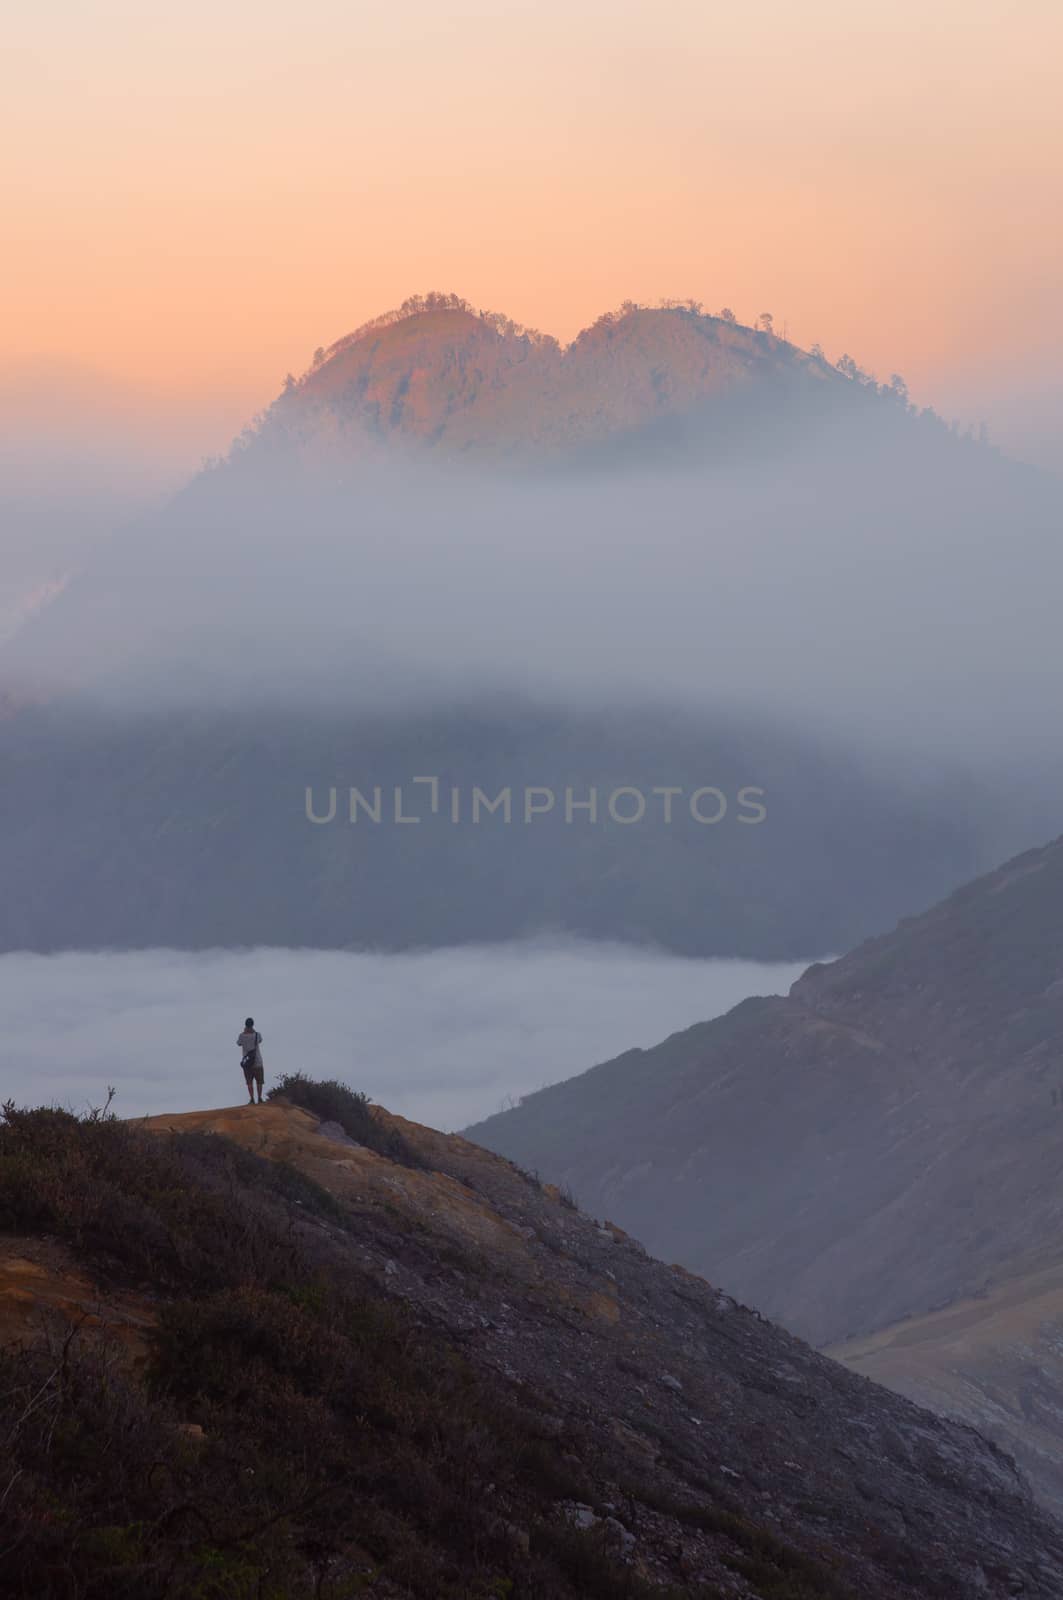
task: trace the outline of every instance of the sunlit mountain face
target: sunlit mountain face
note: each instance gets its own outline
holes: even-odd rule
[[[300,377],[290,377],[282,396],[245,436],[244,444],[293,449],[330,458],[367,454],[403,440],[445,454],[522,462],[573,456],[635,433],[658,429],[673,446],[692,427],[713,425],[733,440],[759,415],[763,424],[827,414],[873,397],[908,407],[902,379],[879,386],[847,358],[834,367],[817,351],[809,354],[776,335],[769,323],[755,330],[737,323],[731,313],[708,315],[694,302],[651,309],[630,304],[603,316],[568,345],[496,315],[478,313],[454,295],[420,296],[316,353],[312,367]]]

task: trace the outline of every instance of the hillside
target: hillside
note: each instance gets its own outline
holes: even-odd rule
[[[904,396],[839,368],[769,332],[751,328],[684,304],[658,308],[630,305],[601,317],[566,347],[501,317],[479,313],[455,295],[418,296],[319,353],[311,368],[287,388],[240,441],[252,462],[266,453],[293,452],[318,468],[328,462],[370,458],[398,443],[462,459],[516,463],[593,456],[611,443],[639,436],[644,447],[707,449],[724,439],[730,448],[751,423],[762,435],[779,428],[789,434],[853,408],[861,415],[877,401],[882,425],[908,408]]]
[[[961,1419],[994,1440],[1015,1457],[1043,1504],[1058,1515],[1063,1497],[1063,1264],[1013,1276],[1004,1275],[976,1299],[964,1300],[926,1316],[907,1319],[867,1337],[832,1347],[828,1353],[854,1370],[936,1412]]]
[[[1063,1532],[1035,1508],[1011,1461],[969,1429],[939,1420],[838,1366],[686,1271],[652,1261],[629,1236],[572,1208],[563,1195],[463,1139],[443,1136],[329,1096],[363,1141],[293,1105],[181,1114],[132,1125],[9,1108],[0,1135],[0,1326],[6,1339],[0,1400],[12,1468],[0,1500],[5,1593],[22,1597],[169,1597],[382,1595],[430,1600],[690,1597],[694,1600],[950,1600],[1063,1594]]]
[[[1016,859],[835,963],[811,967],[785,998],[749,1000],[726,1016],[677,1034],[652,1050],[630,1052],[575,1079],[528,1096],[518,1107],[469,1129],[469,1136],[573,1188],[587,1208],[607,1213],[645,1239],[650,1249],[685,1263],[820,1345],[858,1336],[982,1291],[995,1278],[1057,1265],[1063,1256],[1063,1192],[1059,1180],[1060,1113],[1052,1108],[1063,1052],[1063,840]]]

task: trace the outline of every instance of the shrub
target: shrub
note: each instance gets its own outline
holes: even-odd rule
[[[132,1280],[160,1289],[194,1286],[207,1290],[243,1282],[290,1281],[301,1248],[292,1231],[294,1202],[299,1202],[299,1215],[338,1216],[336,1200],[291,1168],[262,1160],[217,1136],[150,1134],[114,1118],[82,1120],[58,1110],[24,1111],[5,1105],[0,1123],[0,1229],[56,1233],[83,1253]]]
[[[352,1140],[403,1165],[414,1167],[423,1165],[401,1134],[380,1121],[373,1115],[368,1097],[335,1079],[315,1080],[299,1072],[283,1075],[268,1092],[268,1100],[282,1099],[311,1112],[322,1121],[337,1123]]]

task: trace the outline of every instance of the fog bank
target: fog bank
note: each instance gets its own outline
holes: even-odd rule
[[[232,1105],[245,1097],[235,1038],[249,1013],[262,1033],[267,1086],[286,1070],[343,1079],[391,1110],[449,1131],[498,1110],[505,1100],[577,1073],[632,1046],[649,1046],[675,1030],[728,1009],[750,994],[785,992],[805,965],[683,959],[615,945],[563,940],[394,956],[270,949],[244,951],[22,954],[0,956],[0,1009],[6,1021],[0,1095],[21,1104],[62,1103],[78,1111],[103,1102],[108,1084],[118,1089],[114,1110],[124,1116]]]
[[[996,759],[1042,748],[1049,715],[1044,693],[1063,667],[1056,611],[1063,575],[1058,484],[976,448],[935,436],[932,449],[876,440],[850,426],[783,451],[695,468],[632,458],[608,473],[518,479],[428,472],[396,463],[307,480],[292,469],[209,472],[158,517],[120,540],[15,640],[1,663],[5,680],[78,687],[115,706],[299,705],[382,710],[452,704],[500,691],[576,706],[648,704],[728,709],[845,732],[881,749],[985,756],[988,739]]]

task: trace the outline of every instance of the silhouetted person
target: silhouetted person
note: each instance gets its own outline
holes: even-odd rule
[[[254,1104],[256,1086],[259,1105],[263,1098],[264,1070],[261,1049],[262,1036],[254,1029],[254,1018],[247,1017],[244,1029],[238,1036],[237,1043],[242,1053],[241,1065],[249,1095],[249,1103]]]

